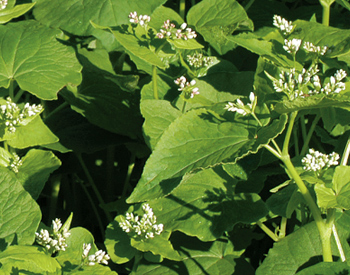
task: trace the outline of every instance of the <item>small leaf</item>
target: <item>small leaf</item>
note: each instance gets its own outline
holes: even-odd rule
[[[22,184],[25,189],[33,198],[33,199],[37,200],[41,192],[51,173],[60,167],[61,162],[52,152],[40,150],[32,149],[22,158],[23,164],[19,169],[19,171],[16,175],[18,179]]]
[[[35,2],[33,3],[24,4],[20,5],[17,5],[11,8],[7,8],[1,11],[0,12],[0,24],[3,24],[8,22],[15,18],[19,17],[24,14],[32,8],[35,4]]]

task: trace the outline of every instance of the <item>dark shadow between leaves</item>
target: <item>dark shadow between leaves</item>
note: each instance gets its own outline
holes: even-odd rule
[[[324,262],[323,261],[322,255],[317,255],[312,257],[306,262],[299,267],[296,273],[297,273],[307,268],[317,264],[320,263]],[[335,262],[338,261],[339,257],[335,256],[333,256],[333,259]],[[346,271],[348,273],[339,273],[339,275],[348,275],[349,273],[350,272]],[[322,275],[324,274],[319,274]],[[317,275],[316,273],[315,275]]]

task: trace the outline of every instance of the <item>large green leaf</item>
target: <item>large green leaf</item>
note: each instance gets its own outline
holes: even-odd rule
[[[222,275],[241,274],[250,275],[254,275],[254,270],[244,259],[240,257],[241,251],[236,251],[231,242],[224,239],[220,239],[214,242],[200,242],[198,239],[185,236],[181,234],[177,234],[173,241],[176,245],[176,247],[185,258],[180,262],[173,262],[166,260],[162,261],[161,263],[153,264],[144,260],[140,262],[136,270],[130,274],[135,275],[161,275],[165,274],[169,275],[186,274],[199,274]]]
[[[322,261],[322,250],[320,237],[315,222],[312,222],[294,232],[275,244],[268,254],[264,261],[257,270],[256,275],[263,275],[267,274],[274,275],[294,275],[301,266],[305,265],[309,266]],[[332,249],[333,255],[338,255],[338,250],[334,242],[332,242]],[[343,232],[339,232],[339,233],[342,240]]]
[[[235,193],[233,185],[235,181],[219,168],[214,169],[208,169],[186,176],[179,186],[167,197],[148,202],[157,214],[157,221],[163,223],[165,230],[180,231],[191,236],[195,236],[203,241],[212,241],[218,239],[225,231],[231,231],[234,225],[238,223],[245,223],[250,224],[255,222],[267,215],[268,211],[264,203],[257,194],[239,193]]]
[[[24,189],[22,185],[8,169],[4,168],[0,168],[0,199],[1,203],[0,210],[1,214],[0,221],[0,237],[10,242],[16,236],[18,244],[29,245],[33,243],[35,236],[35,231],[36,231],[41,219],[41,212],[39,207],[33,199]]]
[[[287,118],[283,116],[279,119],[275,120],[271,125],[263,128],[258,132],[258,127],[256,122],[248,118],[237,123],[233,122],[222,122],[216,119],[218,115],[203,109],[193,109],[175,120],[166,130],[160,139],[145,166],[141,179],[131,195],[127,200],[129,203],[158,198],[167,194],[178,185],[183,175],[196,168],[202,168],[217,164],[225,160],[229,160],[234,162],[248,154],[257,152],[263,145],[269,143],[270,139],[278,135],[284,128]]]
[[[55,28],[59,28],[76,35],[83,36],[88,36],[94,33],[94,29],[89,22],[92,21],[100,25],[109,26],[114,26],[128,23],[129,21],[128,15],[132,12],[136,11],[139,14],[144,14],[151,15],[154,9],[166,2],[166,0],[152,0],[145,2],[141,2],[137,0],[101,0],[97,1],[93,0],[87,0],[83,1],[79,0],[73,0],[69,1],[61,0],[52,1],[42,0],[38,0],[34,9],[34,15],[36,19],[44,24]]]
[[[189,11],[187,16],[188,24],[195,26],[195,30],[199,32],[210,45],[220,54],[224,54],[235,47],[235,43],[229,40],[228,37],[236,30],[253,30],[253,22],[248,17],[243,7],[235,0],[204,0],[192,7]]]
[[[349,274],[350,270],[350,269],[349,265],[345,262],[334,262],[330,263],[326,262],[322,262],[310,267],[304,269],[296,274],[299,275],[312,275],[319,274],[336,275]]]
[[[57,41],[57,36],[63,32],[43,26],[36,21],[23,21],[0,26],[1,47],[0,52],[1,57],[0,60],[0,86],[8,88],[11,81],[15,80],[22,89],[29,92],[42,99],[52,100],[57,98],[57,92],[69,83],[77,85],[81,82],[81,66],[77,60],[73,49],[66,46]]]
[[[21,274],[38,274],[53,275],[57,275],[62,274],[61,267],[55,259],[45,253],[42,248],[38,247],[30,246],[16,246],[9,246],[4,252],[0,253],[0,263],[2,264],[1,269],[9,274],[15,274],[12,272],[16,269],[21,271]]]
[[[32,149],[22,158],[23,164],[16,175],[18,179],[22,184],[26,191],[36,200],[37,200],[41,192],[51,173],[60,167],[61,162],[52,152],[34,149]]]

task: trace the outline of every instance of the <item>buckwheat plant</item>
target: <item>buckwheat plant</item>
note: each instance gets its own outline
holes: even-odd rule
[[[293,32],[294,28],[292,21],[288,21],[280,16],[276,15],[274,15],[273,20],[273,25],[277,27],[282,33],[282,34],[286,36],[291,34]]]
[[[23,124],[25,119],[36,115],[42,112],[43,108],[40,104],[38,105],[35,104],[31,105],[27,102],[22,109],[8,97],[6,100],[6,104],[0,106],[0,120],[2,120],[7,128],[9,132],[13,133],[16,131],[16,127],[22,124]]]
[[[9,169],[16,173],[18,173],[20,165],[21,167],[22,165],[22,161],[20,157],[15,153],[12,153],[13,157],[14,158],[10,159],[10,162],[8,166]]]
[[[150,16],[146,15],[138,15],[136,11],[129,13],[129,18],[130,23],[132,23],[136,25],[140,25],[141,26],[147,28],[147,26],[151,19]]]
[[[196,38],[197,36],[196,32],[187,26],[187,23],[184,23],[179,26],[181,27],[177,29],[175,24],[170,22],[170,20],[166,20],[163,25],[159,32],[158,32],[156,36],[160,39],[168,38],[171,39],[182,39],[186,40]]]
[[[178,90],[184,92],[184,96],[186,99],[193,98],[194,96],[199,94],[199,88],[194,86],[196,85],[196,80],[191,80],[189,83],[186,78],[187,77],[182,76],[178,78],[173,82],[179,86]]]
[[[153,209],[147,204],[143,204],[142,207],[144,214],[142,217],[136,216],[132,213],[126,213],[125,220],[119,223],[119,225],[126,233],[130,233],[136,236],[139,236],[146,239],[152,238],[156,235],[160,235],[163,230],[163,224],[157,224],[157,217],[153,213]]]
[[[207,67],[211,65],[213,62],[213,58],[211,57],[205,56],[204,57],[202,53],[195,53],[192,55],[187,55],[187,61],[190,65],[191,66],[195,68]]]
[[[338,161],[340,157],[338,153],[332,152],[331,154],[327,155],[313,149],[309,149],[309,153],[302,159],[303,169],[307,171],[314,171],[317,176],[319,176],[326,170],[330,167],[336,165],[338,165]]]
[[[249,96],[250,103],[244,104],[241,99],[237,99],[236,102],[237,103],[232,102],[228,102],[225,107],[225,109],[231,112],[236,112],[244,116],[245,116],[248,114],[256,115],[254,113],[254,112],[257,102],[257,98],[253,92],[251,92]]]
[[[99,250],[93,254],[91,255],[89,255],[91,248],[92,247],[90,243],[86,244],[85,242],[83,245],[83,250],[82,257],[83,265],[87,265],[92,266],[96,264],[103,264],[108,265],[108,260],[110,260],[110,256],[104,251],[103,250]]]
[[[43,246],[46,247],[51,254],[60,251],[65,251],[66,246],[67,248],[66,240],[70,235],[70,234],[66,228],[62,228],[62,224],[60,219],[56,218],[56,219],[52,221],[52,223],[51,230],[49,231],[45,229],[41,229],[39,233],[37,232],[35,233],[36,237],[36,240],[38,244]]]

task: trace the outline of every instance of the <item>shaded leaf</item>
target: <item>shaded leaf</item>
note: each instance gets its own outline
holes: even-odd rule
[[[3,10],[0,11],[0,24],[3,24],[8,22],[15,18],[19,17],[24,14],[32,8],[35,4],[36,3],[29,3],[27,4],[17,5],[13,7],[10,8],[8,7]]]

